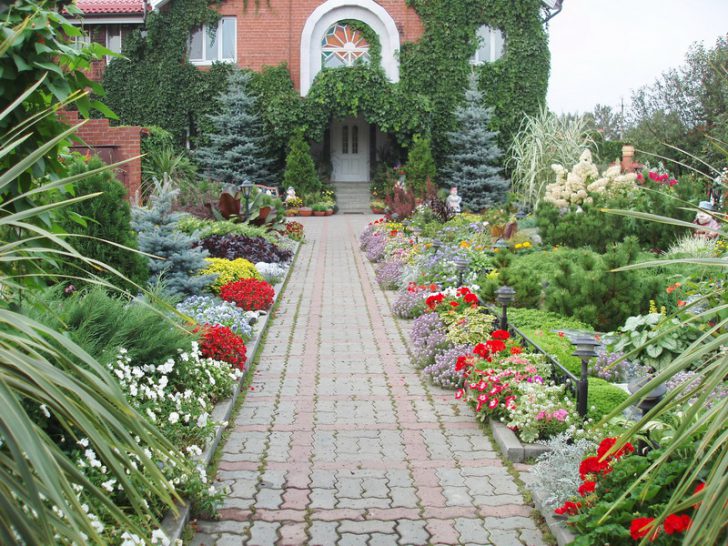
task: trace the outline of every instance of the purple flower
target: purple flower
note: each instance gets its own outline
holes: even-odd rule
[[[395,261],[391,262],[386,262],[382,263],[377,267],[375,275],[377,281],[382,288],[386,290],[394,290],[400,287],[404,265],[400,262]]]
[[[406,290],[400,292],[397,298],[392,305],[393,312],[397,317],[405,319],[412,319],[422,314],[425,308],[423,296],[421,292],[413,292]]]
[[[696,403],[701,390],[700,386],[703,378],[698,373],[691,371],[682,371],[675,374],[666,384],[668,392],[685,383],[689,384],[681,391],[680,396],[687,394],[694,394],[695,396],[688,401],[692,404]],[[721,400],[728,396],[728,389],[723,385],[718,385],[712,392],[705,401],[705,408],[708,409]]]
[[[428,366],[424,369],[424,373],[429,376],[433,384],[446,388],[457,389],[462,387],[463,383],[462,372],[455,371],[455,367],[458,357],[465,355],[471,354],[473,347],[470,345],[463,344],[454,346],[438,352],[435,356],[435,363]]]
[[[437,351],[447,342],[445,327],[439,316],[435,313],[427,313],[415,319],[410,335],[413,346],[413,351],[415,362],[418,366],[422,367],[427,366],[433,363]]]
[[[384,256],[386,244],[386,240],[385,236],[378,232],[375,232],[370,239],[365,249],[367,259],[372,262],[379,262]]]

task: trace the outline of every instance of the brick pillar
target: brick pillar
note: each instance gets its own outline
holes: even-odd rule
[[[624,145],[622,148],[622,156],[621,167],[623,172],[635,172],[635,161],[634,163],[635,150],[632,145]]]

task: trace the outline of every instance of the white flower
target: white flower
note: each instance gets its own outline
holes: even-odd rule
[[[40,407],[41,411],[42,411],[46,418],[50,418],[51,416],[49,411],[46,405],[45,404],[41,404]]]
[[[203,412],[198,418],[196,423],[197,427],[202,428],[206,426],[208,422],[208,417],[209,417],[207,412]]]
[[[113,492],[116,481],[115,479],[111,479],[106,481],[101,484],[102,488],[110,492]]]
[[[170,541],[165,532],[161,529],[157,529],[152,532],[151,541],[152,544],[159,544],[162,546],[170,546]]]
[[[153,422],[156,422],[156,414],[149,408],[147,408],[146,412],[147,414]]]
[[[178,422],[179,420],[179,413],[175,412],[172,412],[169,416],[168,421],[172,424],[174,424]]]

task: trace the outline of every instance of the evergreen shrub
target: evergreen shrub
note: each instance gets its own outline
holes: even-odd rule
[[[24,310],[28,315],[46,325],[68,333],[71,339],[102,364],[113,363],[120,347],[126,349],[128,355],[135,364],[159,365],[178,354],[178,349],[188,350],[190,343],[196,336],[183,327],[182,323],[173,318],[165,319],[162,315],[163,311],[121,295],[110,295],[102,288],[98,286],[76,292],[69,296],[64,295],[61,286],[44,291],[24,303]]]
[[[317,173],[315,165],[311,155],[309,145],[305,139],[303,132],[298,130],[290,140],[284,175],[284,187],[293,187],[297,195],[302,196],[306,194],[317,193],[321,191],[322,185]]]
[[[107,241],[133,249],[138,249],[136,233],[131,229],[131,212],[124,185],[116,179],[112,171],[108,170],[79,180],[75,185],[77,197],[98,192],[102,193],[96,197],[75,203],[66,208],[61,224],[66,233],[83,236],[69,238],[70,243],[83,255],[100,261],[114,268],[135,283],[140,284],[147,280],[146,259],[143,255],[103,242]],[[97,157],[93,157],[87,161],[78,154],[68,164],[69,177],[103,167],[104,163]],[[115,284],[122,282],[117,275],[96,271],[94,273]],[[63,268],[63,274],[80,275],[79,270],[67,263]],[[78,216],[85,217],[85,225],[75,220]]]
[[[406,167],[406,181],[407,189],[413,193],[416,197],[420,198],[424,197],[427,187],[428,180],[434,180],[436,175],[436,169],[435,162],[432,155],[430,138],[415,134],[408,156]]]
[[[157,183],[155,194],[151,198],[149,208],[135,208],[132,212],[132,226],[138,233],[140,250],[155,256],[148,259],[148,266],[152,276],[150,283],[153,287],[161,283],[163,293],[171,297],[181,297],[198,293],[210,282],[211,278],[197,275],[198,272],[206,267],[204,259],[207,254],[203,249],[193,247],[194,239],[176,229],[181,214],[172,212],[173,201],[179,190],[172,190],[167,179],[164,184]]]
[[[592,377],[588,378],[588,400],[587,404],[588,410],[588,418],[598,421],[603,417],[608,414],[617,406],[626,400],[630,396],[627,392],[603,379]]]

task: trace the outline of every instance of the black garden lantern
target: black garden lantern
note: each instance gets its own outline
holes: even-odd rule
[[[515,300],[516,291],[512,287],[506,286],[502,286],[496,290],[495,294],[497,303],[502,307],[502,314],[500,324],[500,329],[504,330],[508,330],[507,310],[508,306]]]
[[[593,335],[584,334],[580,334],[571,340],[576,349],[573,355],[581,358],[581,375],[577,387],[577,410],[580,416],[586,417],[587,413],[588,389],[588,371],[589,361],[593,358],[598,357],[596,349],[600,344]]]

